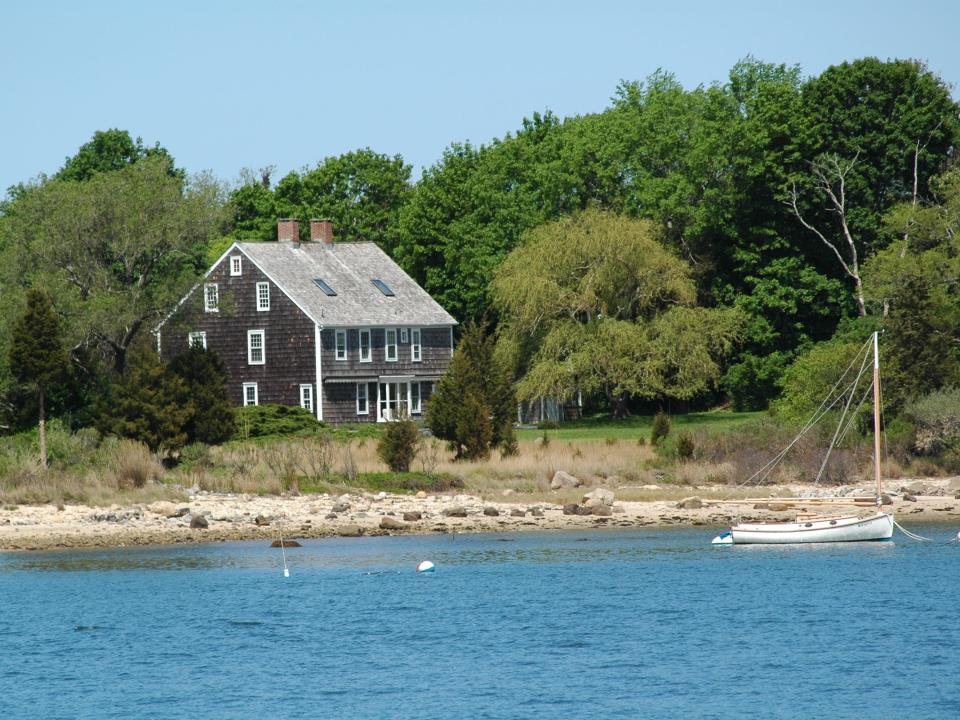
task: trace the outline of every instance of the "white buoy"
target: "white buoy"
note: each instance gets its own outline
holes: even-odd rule
[[[424,560],[417,565],[416,570],[419,573],[433,573],[435,569],[435,565],[430,561]]]

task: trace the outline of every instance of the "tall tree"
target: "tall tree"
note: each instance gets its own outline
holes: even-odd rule
[[[38,404],[40,459],[42,468],[47,466],[47,454],[45,424],[45,397],[51,386],[62,381],[67,370],[67,356],[62,343],[59,319],[54,311],[49,295],[42,290],[34,288],[28,291],[26,298],[26,308],[14,324],[9,353],[10,366],[17,380],[35,388]]]
[[[215,352],[193,346],[170,361],[170,371],[184,382],[193,407],[193,413],[184,424],[188,442],[200,442],[208,444],[220,444],[232,438],[236,428],[235,412],[228,395],[226,370]]]
[[[365,148],[338,156],[326,158],[313,169],[287,174],[271,191],[269,172],[261,172],[261,178],[250,177],[231,194],[237,235],[244,238],[267,240],[275,239],[276,218],[281,217],[298,218],[305,229],[310,218],[328,218],[333,221],[337,240],[375,242],[389,254],[397,243],[397,217],[412,191],[410,180],[412,168],[398,155],[390,156]]]
[[[529,232],[522,245],[513,251],[498,270],[490,288],[507,325],[503,335],[515,343],[527,340],[528,359],[514,354],[516,365],[528,367],[517,389],[523,400],[546,396],[572,397],[577,391],[605,395],[616,416],[626,415],[629,397],[690,399],[717,388],[723,362],[739,337],[742,318],[738,310],[699,308],[689,266],[659,243],[653,223],[589,210],[566,219],[548,223]]]
[[[220,229],[222,201],[219,185],[205,178],[197,178],[184,189],[176,177],[171,176],[169,160],[153,156],[113,172],[100,172],[83,183],[54,179],[35,188],[16,201],[4,221],[13,262],[0,270],[5,286],[14,288],[25,282],[41,284],[55,294],[65,311],[66,330],[71,348],[95,346],[106,352],[117,372],[123,369],[127,350],[145,327],[149,328],[169,311],[203,272],[205,246]]]
[[[147,158],[160,157],[167,161],[168,172],[182,181],[185,177],[184,172],[175,168],[173,159],[169,152],[158,143],[146,147],[140,137],[133,139],[127,130],[110,129],[105,131],[96,131],[90,141],[81,146],[75,155],[67,158],[63,167],[55,176],[57,179],[79,181],[89,180],[98,173],[120,170]]]
[[[436,437],[449,441],[455,450],[457,459],[477,460],[488,456],[491,445],[499,445],[506,454],[513,452],[514,442],[512,422],[516,409],[516,401],[508,368],[496,351],[494,335],[488,334],[483,324],[468,323],[448,369],[438,383],[427,407],[427,421]]]

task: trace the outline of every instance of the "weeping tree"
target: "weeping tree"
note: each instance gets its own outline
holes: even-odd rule
[[[709,309],[696,306],[696,292],[689,266],[660,243],[653,223],[591,210],[571,217],[543,225],[531,230],[499,268],[491,284],[492,297],[508,328],[502,335],[511,347],[513,362],[522,377],[516,389],[521,400],[549,396],[568,398],[579,392],[605,396],[615,416],[626,416],[629,398],[688,400],[718,387],[723,362],[739,339],[742,323],[740,312],[732,309]]]
[[[38,407],[38,423],[41,466],[45,468],[47,464],[45,421],[45,399],[50,387],[63,379],[68,368],[67,354],[63,346],[59,319],[54,310],[49,295],[42,290],[34,288],[28,291],[26,297],[26,308],[16,321],[13,328],[9,353],[9,364],[16,379],[21,383],[32,386],[37,393]]]

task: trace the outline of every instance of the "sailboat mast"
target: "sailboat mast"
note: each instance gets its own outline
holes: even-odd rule
[[[878,332],[875,332],[873,337],[874,355],[873,378],[874,412],[874,463],[876,487],[876,495],[879,500],[882,496],[881,471],[880,458],[880,435],[881,431],[880,424],[880,389],[879,366],[878,339]]]

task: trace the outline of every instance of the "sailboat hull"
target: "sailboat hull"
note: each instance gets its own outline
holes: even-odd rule
[[[774,523],[738,524],[730,529],[733,544],[781,544],[804,543],[849,542],[887,540],[892,537],[894,528],[893,515],[882,512],[866,517],[849,516],[788,523]]]

